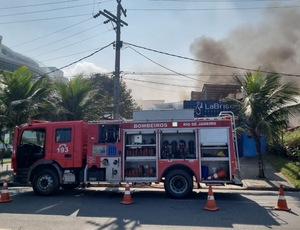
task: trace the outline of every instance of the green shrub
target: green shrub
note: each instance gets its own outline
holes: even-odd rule
[[[283,146],[278,143],[272,143],[267,145],[267,153],[274,155],[283,156],[285,157],[288,156],[288,151],[285,146]]]
[[[4,153],[4,158],[11,158],[12,151],[7,149]]]
[[[11,158],[12,151],[8,149],[6,149],[6,151],[5,149],[3,153],[2,151],[1,150],[0,155],[1,153],[0,158],[2,157],[3,159],[6,158]],[[3,154],[3,157],[2,155]]]
[[[300,128],[288,131],[287,131],[284,133],[283,138],[284,145],[285,145],[288,152],[288,156],[296,162],[298,161],[299,163],[300,159]]]

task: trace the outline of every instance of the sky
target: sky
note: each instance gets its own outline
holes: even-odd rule
[[[126,13],[121,19],[129,25],[121,27],[121,39],[123,43],[120,62],[121,78],[131,90],[135,100],[163,100],[167,102],[174,102],[191,99],[191,91],[201,91],[203,83],[232,83],[232,74],[243,74],[247,71],[255,70],[259,68],[264,71],[276,72],[281,73],[287,79],[299,79],[300,69],[300,0],[239,0],[119,0]],[[71,77],[81,73],[88,76],[93,73],[113,73],[115,66],[115,50],[112,44],[116,39],[115,26],[112,22],[104,23],[107,19],[103,16],[93,17],[100,11],[107,10],[116,16],[117,0],[14,0],[10,1],[0,0],[0,34],[4,45],[17,52],[39,61],[47,66],[53,66],[63,70],[66,77]]]

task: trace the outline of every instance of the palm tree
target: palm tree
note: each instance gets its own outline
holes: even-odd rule
[[[40,109],[45,97],[48,93],[50,91],[48,77],[44,76],[34,78],[31,72],[25,65],[13,72],[5,71],[0,75],[0,109],[1,125],[11,130],[16,126],[24,123],[28,121],[28,119],[38,116],[41,111]]]
[[[111,117],[113,106],[112,108],[113,94],[113,79],[112,79],[105,75],[99,74],[95,74],[95,75],[85,78],[81,75],[74,76],[69,82],[55,81],[53,85],[54,90],[47,100],[52,106],[45,104],[44,111],[44,119],[49,120],[77,120],[81,119],[88,120],[93,120],[106,119]],[[125,83],[120,84],[121,95],[120,108],[120,112],[121,116],[128,118],[132,117],[132,113],[133,109],[139,109],[134,102],[131,95],[131,91],[127,89]]]
[[[299,114],[300,108],[295,97],[300,95],[300,91],[298,85],[294,82],[291,81],[283,83],[280,76],[276,74],[271,74],[265,75],[259,70],[252,73],[248,72],[244,75],[244,79],[240,79],[239,77],[234,77],[237,83],[242,87],[244,95],[243,99],[240,102],[241,114],[243,115],[244,125],[247,130],[251,133],[256,145],[259,172],[258,177],[263,178],[265,177],[263,160],[261,148],[260,136],[265,135],[268,140],[272,139],[279,140],[282,129],[288,127],[288,116],[290,115],[294,116]]]
[[[99,114],[95,105],[96,87],[91,84],[89,80],[84,78],[83,75],[77,75],[68,82],[58,81],[53,83],[54,92],[50,95],[49,102],[53,105],[50,107],[45,106],[46,111],[48,111],[48,117],[51,120],[78,120],[85,119],[89,120],[97,118]]]

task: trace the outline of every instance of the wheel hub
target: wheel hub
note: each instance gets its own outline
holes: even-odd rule
[[[52,187],[53,185],[53,181],[51,177],[47,175],[42,176],[39,180],[39,184],[38,182],[40,189],[44,190],[48,190],[47,189]]]
[[[172,179],[171,184],[172,185],[171,188],[173,191],[173,192],[180,193],[186,190],[187,186],[187,182],[186,182],[185,178],[177,176]]]

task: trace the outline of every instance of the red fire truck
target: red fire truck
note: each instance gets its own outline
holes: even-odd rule
[[[36,194],[43,195],[49,195],[57,192],[59,188],[75,188],[79,186],[90,184],[122,184],[122,182],[139,183],[163,183],[166,193],[175,198],[180,198],[190,195],[196,183],[200,187],[200,183],[211,184],[242,184],[238,178],[239,164],[233,114],[229,112],[222,112],[219,117],[199,118],[194,118],[193,110],[176,110],[166,111],[136,111],[132,120],[128,121],[124,120],[84,121],[69,121],[53,122],[37,121],[33,120],[15,129],[14,146],[12,157],[12,167],[14,171],[14,181],[20,183],[31,184]]]

